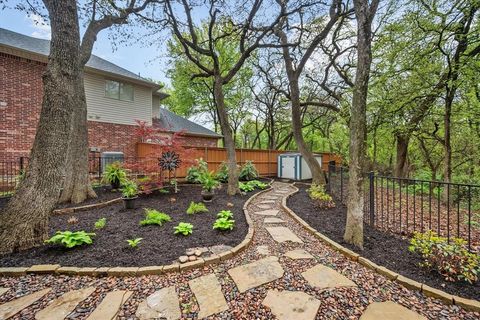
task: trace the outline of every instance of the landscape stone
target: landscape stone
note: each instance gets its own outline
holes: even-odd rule
[[[195,250],[194,254],[196,255],[194,256],[200,257],[201,256],[203,252],[201,250],[197,249],[198,250]]]
[[[221,286],[216,277],[215,274],[210,274],[189,281],[189,285],[191,289],[194,294],[199,305],[200,310],[198,314],[198,318],[204,318],[220,312],[228,310],[228,306],[224,296],[221,290]]]
[[[44,264],[42,265],[34,265],[27,270],[27,273],[35,273],[39,274],[52,273],[59,268],[60,268],[60,265],[58,264]]]
[[[180,256],[179,259],[180,262],[183,263],[187,262],[189,258],[188,256]]]
[[[271,205],[265,204],[261,204],[257,205],[257,207],[263,210],[270,209],[271,207]]]
[[[57,298],[43,309],[38,312],[35,316],[35,319],[40,320],[64,320],[76,307],[80,302],[84,300],[89,296],[95,291],[95,287],[87,287],[78,290],[70,291]]]
[[[263,199],[268,200],[277,200],[280,198],[276,195],[270,195],[268,196],[264,196]]]
[[[189,261],[193,261],[197,260],[197,256],[195,255],[191,255],[193,256],[189,256],[188,259]]]
[[[261,205],[269,204],[273,204],[277,201],[273,200],[265,200],[260,202]]]
[[[311,320],[315,319],[320,304],[319,300],[303,292],[297,291],[285,291],[269,290],[266,297],[263,302],[264,305],[270,308],[273,314],[280,320]]]
[[[273,217],[268,217],[264,219],[264,223],[284,223],[285,221],[279,218]]]
[[[178,297],[174,286],[170,286],[156,291],[139,304],[136,312],[136,316],[141,320],[147,320],[161,318],[161,319],[172,320],[180,319],[181,314]]]
[[[308,282],[311,286],[323,289],[324,288],[352,287],[356,287],[355,283],[338,272],[324,265],[319,264],[315,266],[302,273],[302,275]]]
[[[38,300],[51,291],[51,289],[45,289],[15,299],[0,305],[0,319],[7,319],[11,317],[32,304]]]
[[[132,293],[131,291],[118,290],[116,291],[112,291],[108,293],[101,302],[88,317],[87,320],[115,320],[121,308],[126,301],[131,297]]]
[[[195,249],[187,249],[186,251],[186,255],[189,256],[194,255],[195,253]]]
[[[293,260],[300,259],[312,259],[314,258],[310,253],[305,250],[301,249],[294,249],[296,250],[292,250],[285,253],[285,256],[291,259],[295,259]]]
[[[0,296],[4,294],[5,293],[11,289],[8,288],[4,288],[0,287]]]
[[[290,241],[299,243],[303,243],[303,241],[297,236],[289,229],[289,228],[281,226],[283,227],[265,227],[268,232],[276,242],[280,243]]]
[[[257,253],[261,255],[269,255],[270,253],[269,247],[266,245],[261,245],[256,248]]]
[[[232,247],[227,245],[217,245],[215,246],[209,247],[209,251],[213,253],[214,254],[219,254],[223,252],[228,251],[232,249]]]
[[[374,302],[369,305],[363,314],[360,318],[360,320],[376,320],[380,319],[391,320],[426,320],[427,318],[422,316],[417,313],[410,310],[394,302],[390,301],[384,302]]]
[[[282,277],[285,272],[279,262],[277,257],[273,256],[269,256],[249,264],[238,266],[227,271],[232,278],[237,286],[239,291],[242,293],[248,290],[269,282],[276,280]]]
[[[276,216],[278,214],[279,210],[275,209],[270,209],[266,210],[253,212],[258,215],[269,216]]]

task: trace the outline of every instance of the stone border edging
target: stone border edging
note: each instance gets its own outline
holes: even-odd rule
[[[156,275],[193,269],[199,267],[225,261],[246,249],[252,241],[254,234],[254,228],[252,219],[247,208],[251,201],[261,194],[272,190],[271,180],[269,188],[262,190],[248,198],[242,208],[245,215],[248,226],[248,231],[246,236],[241,243],[229,250],[218,254],[213,254],[205,258],[200,258],[194,261],[181,264],[175,263],[167,265],[139,267],[67,267],[55,264],[34,265],[30,267],[0,267],[0,276],[22,276],[28,274],[53,274],[68,275],[91,276],[101,277],[104,276],[129,276]]]
[[[365,267],[396,282],[409,289],[419,291],[428,296],[441,300],[447,304],[455,304],[469,311],[480,312],[480,301],[460,297],[429,286],[423,283],[418,282],[395,272],[383,266],[377,264],[332,240],[312,227],[287,206],[287,199],[291,196],[300,191],[292,182],[291,186],[297,190],[282,197],[281,206],[290,216],[300,224],[309,232],[324,243],[333,249],[339,252],[348,258],[359,263]]]

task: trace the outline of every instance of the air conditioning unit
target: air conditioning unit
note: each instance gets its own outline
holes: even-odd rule
[[[124,161],[124,156],[123,152],[105,151],[107,152],[102,152],[101,155],[102,172],[105,171],[106,166],[112,163],[117,161],[122,162]]]

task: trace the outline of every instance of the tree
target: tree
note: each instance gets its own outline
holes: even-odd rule
[[[44,92],[39,124],[34,142],[26,175],[15,194],[6,207],[0,214],[0,240],[0,254],[29,248],[42,244],[48,235],[48,217],[58,200],[66,172],[67,159],[75,154],[83,161],[85,160],[87,138],[86,127],[86,105],[83,78],[85,64],[89,60],[96,37],[99,32],[113,25],[126,23],[128,16],[144,9],[152,1],[146,0],[139,4],[133,0],[128,2],[127,6],[123,8],[118,7],[113,3],[99,5],[96,1],[92,1],[88,6],[91,17],[84,35],[80,38],[79,21],[79,8],[74,0],[57,1],[51,0],[44,0],[43,3],[48,12],[52,33],[49,58],[43,80]],[[83,164],[68,161],[71,164],[79,165],[80,172],[71,176],[79,186],[75,187],[75,199],[83,198],[78,194],[90,192],[88,188],[79,184],[85,184]],[[81,136],[73,138],[77,133]],[[77,167],[69,167],[73,171]]]
[[[182,46],[184,55],[199,68],[201,72],[192,76],[192,78],[208,78],[213,79],[213,91],[219,122],[224,138],[224,143],[227,153],[228,177],[228,195],[235,195],[238,191],[238,176],[235,149],[235,143],[225,102],[224,86],[231,82],[244,65],[247,60],[257,48],[264,46],[263,40],[267,38],[273,28],[286,13],[281,12],[272,19],[270,23],[261,23],[258,17],[263,5],[263,0],[255,0],[249,8],[246,3],[234,3],[228,4],[213,0],[208,1],[208,16],[205,22],[208,27],[208,33],[202,38],[200,34],[201,27],[195,25],[192,15],[192,11],[195,6],[189,0],[181,0],[175,10],[176,1],[165,0],[165,12],[168,24],[172,29],[173,34]],[[226,68],[218,52],[218,44],[227,42],[237,45],[239,54],[237,57],[222,57],[232,59],[230,68]],[[236,22],[234,16],[246,16],[246,21]],[[230,9],[230,15],[227,14]]]
[[[347,202],[347,218],[344,236],[344,240],[349,243],[363,249],[363,191],[362,193],[366,153],[366,112],[368,88],[372,58],[371,48],[372,38],[372,23],[378,7],[379,0],[372,0],[370,4],[368,0],[353,0],[354,9],[357,25],[357,63],[354,88],[351,109],[350,128],[349,163],[348,197]]]

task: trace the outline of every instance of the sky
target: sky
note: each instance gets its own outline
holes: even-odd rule
[[[165,75],[165,65],[167,61],[162,48],[164,46],[160,43],[160,48],[157,46],[146,47],[139,43],[117,44],[115,47],[112,42],[108,37],[109,31],[103,30],[99,35],[93,49],[93,54],[118,65],[141,76],[161,81],[168,84],[169,82]],[[28,15],[24,12],[9,8],[0,9],[0,28],[4,28],[16,32],[37,38],[50,39],[50,26],[41,16],[35,15]],[[133,28],[134,33],[136,28]]]

